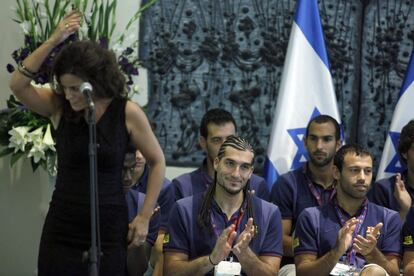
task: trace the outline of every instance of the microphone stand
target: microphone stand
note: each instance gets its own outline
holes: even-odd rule
[[[89,275],[94,276],[99,276],[100,254],[100,242],[99,219],[98,187],[97,182],[97,153],[96,130],[96,114],[95,105],[92,99],[90,91],[87,91],[85,94],[88,104],[87,118],[89,129],[89,146],[88,150],[89,154],[90,182],[90,200],[91,234],[91,246],[89,252],[86,252],[88,256],[89,264]]]

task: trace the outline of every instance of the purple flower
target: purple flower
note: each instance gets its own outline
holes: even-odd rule
[[[99,39],[99,43],[103,48],[108,49],[108,46],[109,42],[108,38],[104,37],[100,37]]]
[[[128,47],[124,50],[123,55],[128,55],[132,54],[134,50],[130,47]]]
[[[7,65],[7,71],[10,73],[14,72],[15,70],[14,66],[9,63]]]

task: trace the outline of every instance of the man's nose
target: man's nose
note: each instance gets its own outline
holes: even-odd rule
[[[231,174],[232,176],[236,177],[240,177],[241,173],[240,170],[240,166],[236,165]]]
[[[366,176],[367,178],[365,171],[361,169],[358,175],[358,179],[360,180],[364,180],[365,182]]]
[[[323,140],[321,139],[317,139],[316,142],[316,148],[318,149],[322,149],[323,147]]]
[[[125,170],[127,171],[124,173],[124,181],[127,181],[131,180],[131,174],[129,170]]]

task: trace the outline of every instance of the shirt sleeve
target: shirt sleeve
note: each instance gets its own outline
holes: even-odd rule
[[[146,240],[146,241],[152,245],[154,245],[158,235],[159,228],[160,228],[161,215],[158,211],[158,213],[154,214],[151,219],[149,225],[148,234]]]
[[[163,230],[167,229],[170,211],[175,202],[174,197],[174,193],[172,185],[170,181],[166,179],[165,181],[164,179],[164,186],[160,193],[159,200],[158,200],[161,210],[161,217],[160,226]]]
[[[401,229],[402,225],[400,217],[398,213],[393,211],[386,209],[385,210],[389,212],[385,217],[384,226],[386,225],[385,230],[383,234],[381,246],[381,250],[383,254],[388,254],[401,255]]]
[[[293,209],[294,205],[293,200],[294,194],[292,186],[287,179],[286,175],[279,177],[272,187],[270,198],[271,202],[278,206],[280,210],[281,215],[282,219],[293,219]]]
[[[411,207],[408,214],[407,213],[406,221],[403,227],[402,232],[402,244],[404,251],[414,251],[414,241],[413,243],[414,235],[414,207]]]
[[[294,254],[306,253],[317,254],[319,246],[318,245],[318,237],[319,217],[315,211],[317,209],[314,207],[304,209],[298,218],[295,231],[293,235],[293,244]]]
[[[189,243],[190,234],[186,226],[190,224],[184,221],[183,211],[180,207],[177,202],[176,202],[172,208],[170,214],[168,224],[168,238],[164,242],[164,251],[168,252],[174,251],[178,251],[189,255],[190,241]]]
[[[283,233],[281,221],[281,215],[279,209],[275,206],[273,206],[271,215],[269,217],[270,220],[263,245],[258,255],[265,256],[283,256],[283,248],[282,237]]]

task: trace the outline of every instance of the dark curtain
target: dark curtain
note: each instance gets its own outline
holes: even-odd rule
[[[160,0],[141,16],[140,59],[149,72],[149,94],[148,113],[169,165],[188,166],[198,166],[204,157],[198,145],[198,126],[202,116],[209,108],[220,107],[232,112],[238,124],[238,134],[246,138],[254,145],[258,157],[256,167],[262,167],[270,134],[273,113],[276,105],[278,92],[296,1],[282,0],[189,0]],[[414,0],[375,0],[368,1],[346,0],[322,0],[318,2],[339,108],[347,142],[358,142],[369,147],[376,157],[378,165],[388,128],[404,76],[414,39]]]

